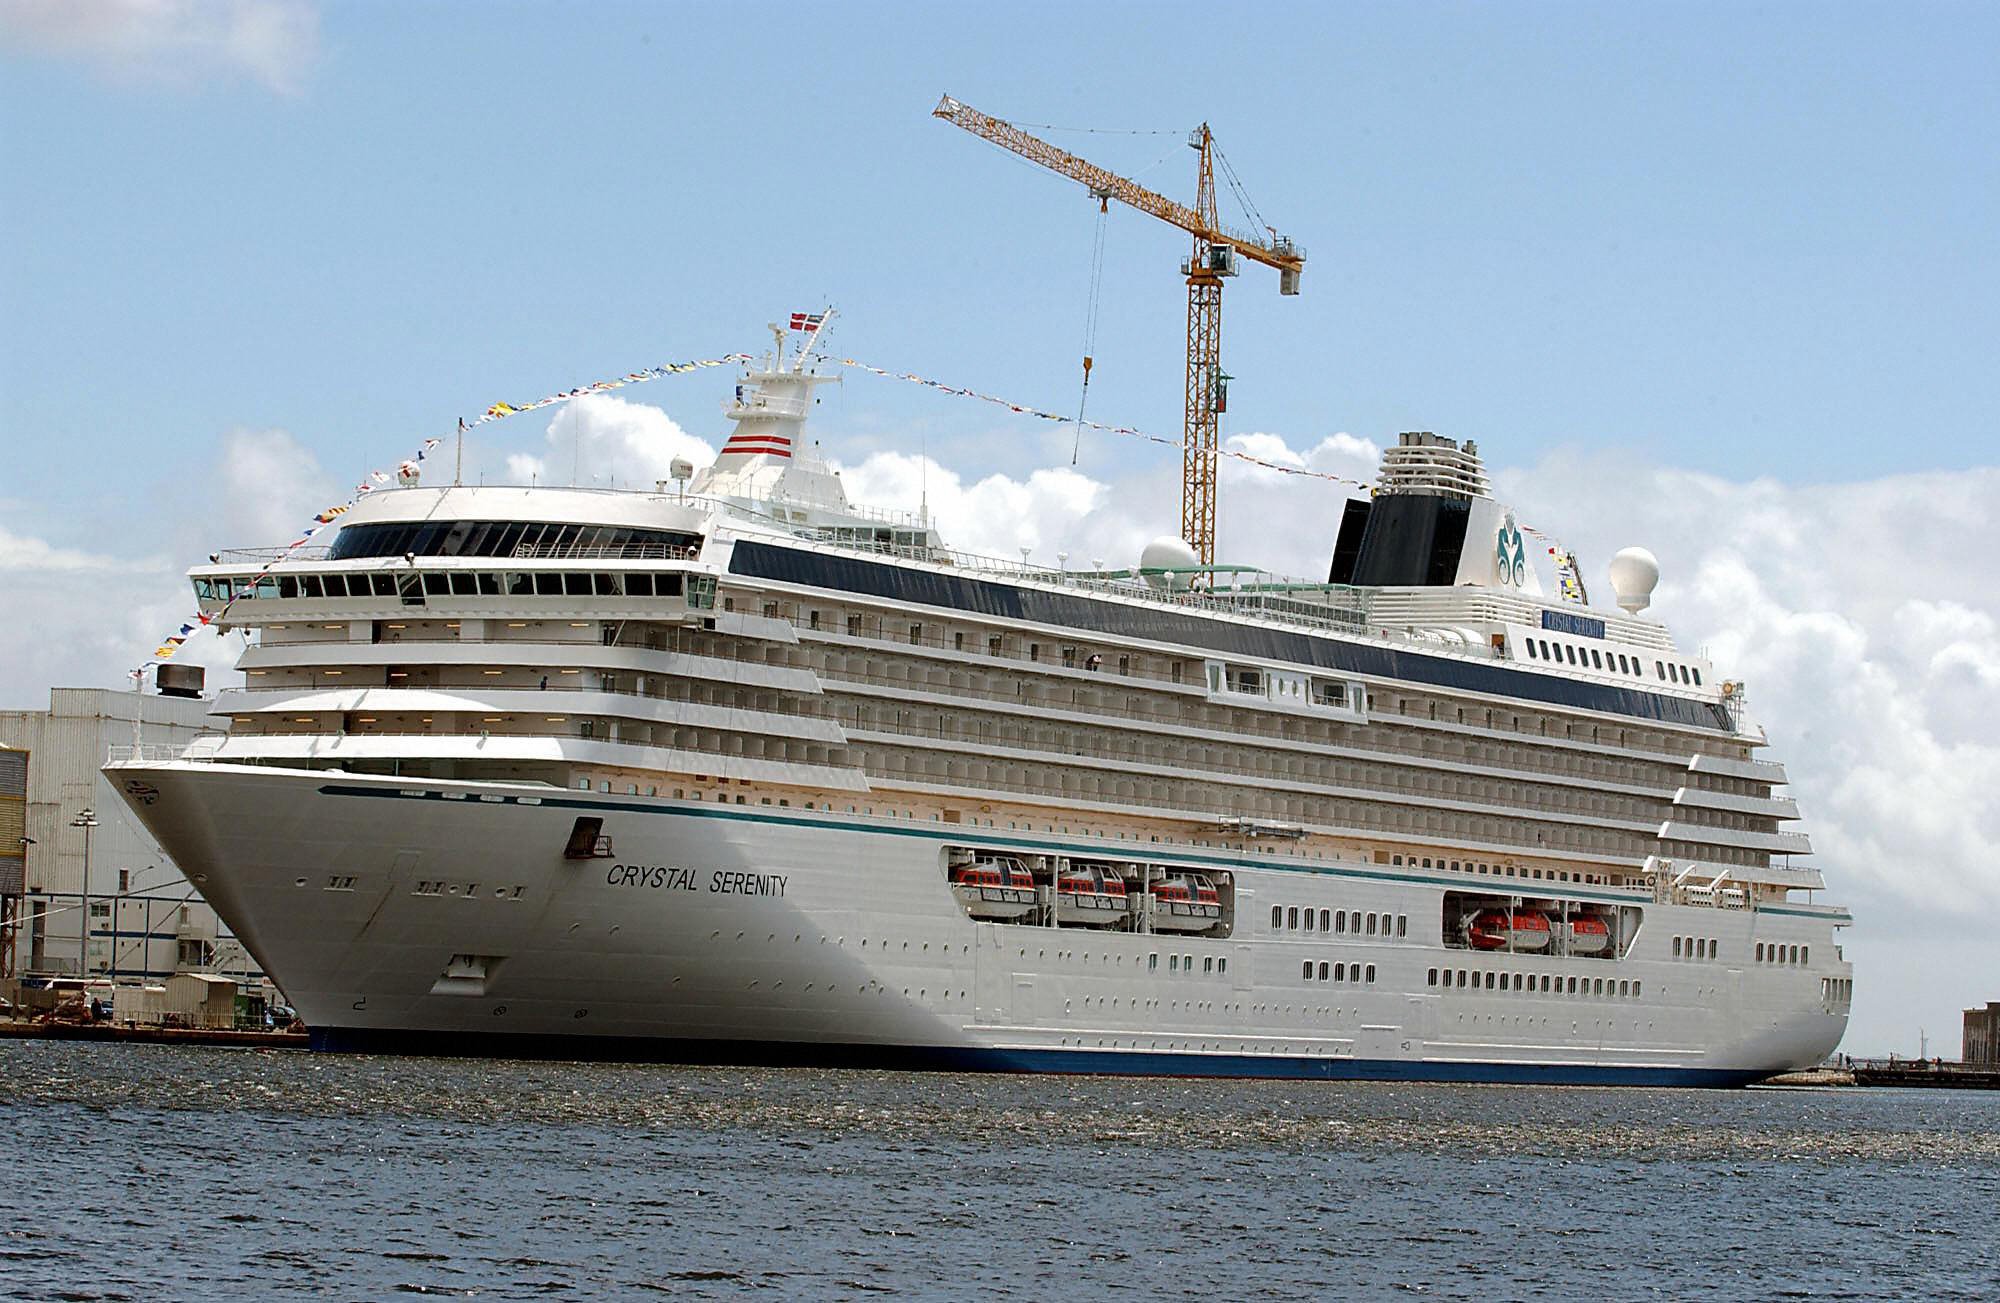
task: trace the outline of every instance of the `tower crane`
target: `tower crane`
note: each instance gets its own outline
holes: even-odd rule
[[[1226,377],[1220,367],[1222,281],[1239,273],[1239,256],[1278,270],[1280,294],[1297,295],[1305,254],[1288,238],[1267,227],[1268,238],[1223,228],[1217,217],[1212,134],[1206,122],[1191,133],[1188,144],[1200,154],[1195,206],[1188,207],[1054,146],[1012,124],[979,111],[947,95],[942,98],[933,115],[1082,184],[1102,204],[1112,198],[1187,231],[1194,237],[1192,255],[1180,265],[1188,290],[1183,485],[1181,533],[1205,566],[1214,564],[1219,415],[1226,409]]]

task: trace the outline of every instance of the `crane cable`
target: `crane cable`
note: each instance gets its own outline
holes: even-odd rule
[[[1108,212],[1108,196],[1099,194],[1100,210],[1095,227],[1083,343],[1082,378],[1072,455],[1072,467],[1077,464],[1080,453],[1081,436],[1084,428],[1084,415],[1093,365],[1094,343],[1100,313],[1101,291]]]

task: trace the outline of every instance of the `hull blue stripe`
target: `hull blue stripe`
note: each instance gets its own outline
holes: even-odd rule
[[[311,1048],[322,1052],[759,1066],[1176,1077],[1264,1078],[1306,1080],[1609,1086],[1734,1088],[1753,1083],[1779,1071],[1602,1065],[1373,1060],[1157,1052],[694,1040],[636,1037],[603,1037],[328,1027],[311,1030]]]

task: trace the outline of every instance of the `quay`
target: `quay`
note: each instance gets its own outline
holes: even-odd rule
[[[268,1031],[150,1025],[125,1025],[103,1022],[0,1020],[0,1039],[38,1039],[248,1047],[302,1049],[309,1045],[307,1031],[274,1030]]]
[[[2000,1089],[2000,1064],[1917,1059],[1907,1060],[1855,1060],[1851,1066],[1855,1085],[1862,1086],[1919,1087],[1961,1089]]]

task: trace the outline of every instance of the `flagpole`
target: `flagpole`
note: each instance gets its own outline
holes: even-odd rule
[[[458,421],[454,481],[454,486],[462,486],[462,472],[463,444],[466,425],[463,417],[459,417]]]

